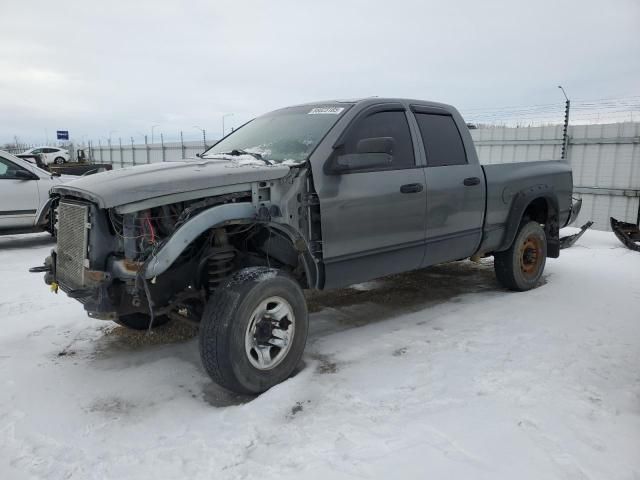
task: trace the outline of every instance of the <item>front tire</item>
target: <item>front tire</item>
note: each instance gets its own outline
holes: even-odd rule
[[[234,274],[220,286],[209,300],[201,321],[199,339],[201,359],[205,369],[214,381],[226,389],[243,394],[259,394],[287,379],[299,364],[305,347],[308,329],[308,316],[306,304],[302,290],[296,281],[283,271],[264,267],[244,268]]]
[[[526,291],[536,287],[544,270],[546,262],[547,248],[546,235],[541,225],[536,222],[531,221],[522,224],[511,246],[507,251],[494,253],[494,269],[498,281],[502,286],[515,291]]]
[[[149,328],[150,316],[142,313],[135,313],[127,315],[120,316],[115,322],[124,327],[134,330],[146,330]],[[167,323],[170,319],[165,316],[155,316],[152,329]]]

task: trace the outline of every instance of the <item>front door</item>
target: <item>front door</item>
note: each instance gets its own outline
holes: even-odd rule
[[[485,183],[482,168],[477,162],[469,163],[458,127],[451,115],[417,107],[414,111],[424,145],[427,165],[425,169],[426,175],[427,195],[426,251],[422,267],[449,261],[466,258],[474,254],[481,241],[485,206]]]
[[[37,186],[37,180],[27,180],[16,177],[15,172],[19,170],[24,170],[22,167],[1,156],[0,157],[0,229],[6,230],[11,229],[15,229],[28,228],[34,225],[36,212],[39,204],[39,194]]]
[[[424,254],[424,236],[426,205],[426,195],[424,169],[416,165],[416,156],[404,107],[398,105],[394,108],[386,106],[376,106],[354,121],[346,133],[344,143],[334,155],[356,155],[361,159],[369,155],[381,155],[363,153],[361,141],[367,139],[382,139],[392,142],[393,148],[388,164],[381,167],[345,170],[338,174],[324,175],[318,194],[320,201],[325,272],[325,288],[343,286],[378,277],[409,270],[419,268]]]

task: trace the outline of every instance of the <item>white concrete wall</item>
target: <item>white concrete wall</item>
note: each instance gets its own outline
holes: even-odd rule
[[[588,220],[594,220],[594,229],[609,230],[609,217],[633,223],[638,221],[640,186],[640,123],[623,123],[570,126],[567,158],[573,168],[576,197],[583,197],[583,209],[575,225],[580,225]],[[560,159],[562,150],[562,126],[520,128],[502,127],[471,130],[481,163],[485,164]]]

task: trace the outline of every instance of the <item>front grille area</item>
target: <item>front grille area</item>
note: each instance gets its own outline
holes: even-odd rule
[[[69,290],[83,288],[85,284],[84,270],[87,254],[89,207],[85,205],[61,201],[57,210],[57,238],[56,277],[58,282],[64,289]]]

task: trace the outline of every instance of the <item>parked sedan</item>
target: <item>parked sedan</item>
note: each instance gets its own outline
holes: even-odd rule
[[[4,151],[0,151],[0,235],[44,231],[52,231],[49,210],[49,189],[56,185],[78,178],[74,176],[57,176],[39,168],[26,160],[18,158]]]
[[[68,162],[70,159],[70,155],[67,150],[56,147],[36,147],[21,153],[24,155],[41,155],[42,160],[45,165],[54,164],[62,164]]]

